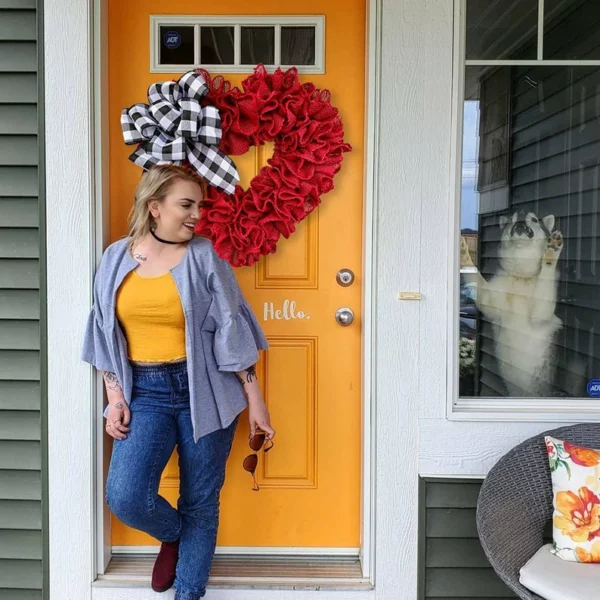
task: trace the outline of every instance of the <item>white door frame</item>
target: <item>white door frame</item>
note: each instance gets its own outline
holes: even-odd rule
[[[365,139],[364,176],[363,263],[361,276],[364,312],[362,327],[362,430],[361,441],[363,461],[361,467],[361,529],[359,553],[364,579],[371,579],[373,536],[372,494],[373,426],[371,405],[374,362],[372,338],[372,294],[374,243],[374,215],[373,171],[376,157],[375,142],[375,115],[373,110],[376,100],[376,0],[367,0],[366,45],[367,64],[365,72]],[[107,0],[93,0],[93,55],[92,59],[94,132],[94,190],[96,202],[92,225],[95,235],[93,267],[98,265],[109,238],[109,224],[108,97],[108,21]],[[104,390],[100,375],[96,375],[96,391],[97,421],[95,425],[96,441],[96,497],[95,508],[97,572],[103,574],[110,561],[114,547],[110,545],[110,521],[108,509],[104,500],[104,485],[108,460],[102,408]],[[352,549],[336,548],[279,548],[275,549],[231,548],[227,552],[263,555],[267,549],[271,554],[324,555],[338,556],[352,554]],[[144,548],[134,547],[135,553],[144,553]]]
[[[448,192],[447,165],[432,171],[430,161],[442,164],[449,153],[444,136],[438,138],[436,130],[444,124],[451,96],[446,99],[446,64],[452,37],[452,11],[441,1],[403,0],[384,4],[382,0],[369,0],[368,116],[367,120],[365,238],[364,440],[363,491],[363,560],[376,589],[366,592],[294,590],[212,590],[213,597],[228,600],[259,598],[339,600],[373,598],[380,600],[412,600],[417,594],[417,525],[419,394],[419,302],[397,302],[398,290],[418,291],[420,283],[420,257],[414,233],[421,230],[421,202]],[[139,600],[147,595],[145,588],[100,588],[92,585],[104,556],[104,544],[96,545],[95,527],[102,517],[103,504],[98,495],[95,455],[102,448],[100,409],[96,402],[98,386],[92,369],[80,361],[81,342],[91,302],[92,279],[105,233],[97,229],[106,203],[100,202],[107,189],[98,170],[107,147],[97,143],[103,130],[95,90],[102,89],[102,75],[93,69],[102,55],[102,48],[94,46],[94,28],[102,19],[101,4],[93,0],[44,0],[44,9],[47,270],[49,453],[50,599]]]
[[[372,465],[374,458],[372,429],[374,425],[372,417],[373,379],[374,360],[372,300],[375,246],[374,213],[374,167],[376,160],[375,132],[376,120],[375,110],[376,100],[377,31],[376,26],[377,0],[367,0],[366,40],[365,99],[364,158],[363,261],[361,277],[363,307],[361,360],[362,368],[362,430],[361,441],[362,453],[361,478],[361,529],[359,553],[364,579],[371,579],[373,532],[372,498],[373,494]],[[108,18],[107,0],[92,0],[94,5],[93,20],[93,54],[92,58],[94,131],[94,160],[96,207],[92,224],[95,235],[93,266],[97,266],[109,239],[109,223],[108,98]],[[96,376],[97,422],[95,426],[96,440],[96,500],[95,504],[97,540],[97,573],[103,574],[112,556],[109,513],[103,495],[108,459],[102,414],[103,388],[101,377]],[[354,549],[336,548],[256,548],[228,548],[228,553],[263,554],[267,551],[271,554],[323,555],[339,556],[352,554]],[[129,551],[144,554],[148,549],[133,547]],[[118,549],[127,553],[127,548]]]

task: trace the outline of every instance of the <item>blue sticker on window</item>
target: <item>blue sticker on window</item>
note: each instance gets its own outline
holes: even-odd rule
[[[176,31],[168,31],[164,36],[164,43],[166,47],[170,49],[174,49],[178,48],[181,44],[181,35]]]
[[[587,387],[587,391],[590,397],[596,398],[600,397],[600,379],[593,379],[588,383]]]

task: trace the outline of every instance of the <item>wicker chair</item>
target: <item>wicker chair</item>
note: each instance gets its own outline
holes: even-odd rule
[[[519,583],[519,571],[534,554],[542,547],[544,531],[552,519],[553,509],[552,483],[543,435],[550,435],[559,439],[565,439],[579,445],[595,448],[600,448],[600,423],[563,427],[545,432],[528,439],[511,450],[491,469],[481,488],[477,506],[477,527],[481,544],[492,567],[509,588],[524,600],[544,600],[539,596],[533,593]]]

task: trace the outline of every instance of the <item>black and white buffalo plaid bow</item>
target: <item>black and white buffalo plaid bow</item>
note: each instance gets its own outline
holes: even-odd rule
[[[161,164],[182,164],[185,159],[195,171],[210,184],[232,195],[239,178],[237,170],[230,158],[218,149],[222,136],[221,121],[218,110],[212,106],[201,107],[200,101],[209,91],[204,79],[200,74],[190,71],[182,76],[177,82],[171,81],[153,84],[148,89],[149,105],[138,103],[121,111],[121,124],[124,140],[127,145],[139,144],[139,148],[128,158],[144,169]]]

